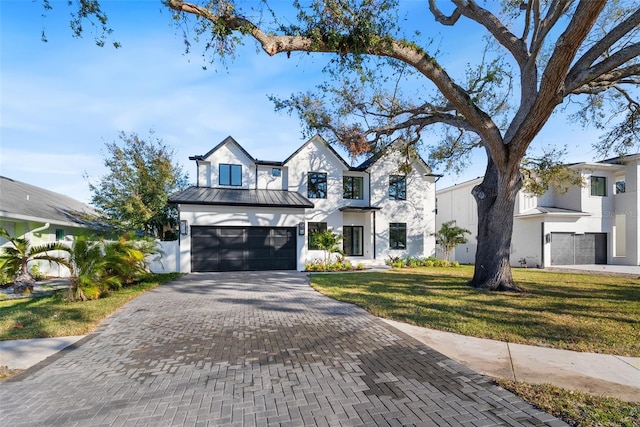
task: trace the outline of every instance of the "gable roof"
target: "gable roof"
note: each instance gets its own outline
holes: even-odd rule
[[[394,147],[392,146],[402,143],[402,139],[396,139],[385,147],[380,150],[364,161],[358,166],[353,169],[360,170],[365,170],[371,167],[389,151]],[[416,158],[429,172],[429,176],[434,176],[438,177],[443,175],[437,174],[432,174],[432,169],[420,155],[417,155]]]
[[[248,159],[255,163],[256,159],[247,152],[235,139],[228,135],[225,139],[204,155],[196,155],[188,157],[191,160],[204,160],[210,156],[216,151],[228,143],[235,145]]]
[[[350,166],[338,152],[323,138],[318,134],[316,134],[302,145],[283,162],[284,165],[288,162],[299,153],[308,145],[313,142],[319,142],[323,144],[347,169],[352,170],[356,169]]]
[[[101,214],[92,207],[70,197],[6,177],[0,175],[0,219],[13,219],[57,224],[62,225],[97,229],[104,228],[98,220]]]
[[[250,189],[237,189],[202,187],[191,187],[173,195],[169,198],[169,202],[183,204],[210,205],[237,206],[275,207],[288,208],[313,208],[314,204],[297,192],[282,190]]]

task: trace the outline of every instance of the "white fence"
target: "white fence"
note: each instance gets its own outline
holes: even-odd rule
[[[173,241],[162,241],[158,242],[160,253],[148,259],[150,271],[154,273],[161,273],[178,272],[180,267],[179,258],[179,240]]]
[[[160,253],[149,257],[147,261],[149,265],[149,270],[154,273],[161,273],[178,272],[180,267],[179,260],[179,241],[158,241],[158,248]],[[34,264],[37,264],[39,273],[48,277],[56,277],[65,278],[70,276],[69,268],[55,263],[50,263],[46,261],[38,261],[27,264],[30,270]],[[48,254],[55,256],[67,257],[68,253],[61,251],[53,251]],[[72,242],[61,242],[70,246]]]

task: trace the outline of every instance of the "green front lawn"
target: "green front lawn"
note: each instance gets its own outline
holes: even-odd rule
[[[514,269],[513,274],[517,284],[525,291],[519,294],[476,291],[465,284],[472,277],[473,267],[464,266],[456,268],[428,268],[400,269],[382,272],[311,274],[311,285],[322,293],[339,300],[359,305],[375,315],[425,327],[467,335],[504,341],[588,352],[597,352],[640,357],[640,280],[627,278],[592,275],[549,272],[532,269]]]
[[[48,297],[28,299],[6,300],[0,300],[0,340],[7,340],[82,335],[89,333],[103,320],[127,302],[143,293],[179,276],[176,272],[171,274],[152,275],[144,282],[131,286],[126,287],[119,291],[112,291],[108,297],[95,300],[70,302],[65,299],[68,291],[61,291],[56,295]]]

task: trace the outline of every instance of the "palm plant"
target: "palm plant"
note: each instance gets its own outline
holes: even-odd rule
[[[106,291],[104,279],[106,263],[100,242],[97,242],[90,237],[85,235],[81,235],[74,238],[73,245],[70,253],[71,269],[71,286],[69,290],[69,299],[73,301],[78,300],[84,301],[97,298]]]
[[[454,248],[459,245],[468,242],[464,235],[472,233],[469,230],[456,226],[456,220],[451,220],[453,221],[444,222],[441,226],[438,232],[431,234],[436,237],[436,241],[442,248],[444,252],[444,259],[448,261]]]
[[[69,247],[59,242],[52,242],[36,246],[32,246],[27,238],[11,236],[4,228],[0,227],[0,237],[7,239],[11,246],[3,246],[0,256],[0,270],[2,274],[14,279],[14,293],[32,292],[35,281],[28,268],[28,263],[36,261],[44,261],[70,267],[69,261],[66,257],[50,254],[50,252],[61,251],[69,253]]]
[[[147,256],[158,253],[156,241],[149,239],[134,239],[129,235],[123,235],[116,241],[104,244],[104,254],[106,262],[106,269],[108,275],[117,279],[114,283],[119,287],[123,285],[128,285],[145,276],[148,272]]]
[[[333,232],[329,230],[325,230],[325,231],[314,233],[312,237],[314,243],[317,248],[325,252],[325,265],[329,264],[331,254],[336,253],[344,256],[344,252],[340,244],[342,240],[342,236]]]

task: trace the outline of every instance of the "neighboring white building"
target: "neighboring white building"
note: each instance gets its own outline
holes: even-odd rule
[[[383,153],[357,167],[350,167],[335,150],[319,136],[314,136],[284,161],[263,161],[255,159],[230,136],[205,155],[189,157],[197,163],[197,185],[172,196],[170,200],[179,205],[181,226],[180,245],[180,272],[237,270],[290,269],[303,270],[306,262],[322,258],[323,253],[310,246],[310,233],[327,229],[343,235],[343,248],[352,263],[382,261],[391,256],[432,256],[435,252],[435,240],[431,235],[435,227],[435,176],[421,158],[412,161],[411,172],[406,175],[398,172],[402,157],[397,149],[400,142],[393,144]]]
[[[585,186],[573,186],[566,194],[554,194],[552,190],[538,198],[522,191],[518,192],[514,213],[514,223],[511,253],[511,264],[515,266],[524,265],[531,267],[547,267],[555,265],[598,264],[640,265],[640,230],[639,223],[640,199],[637,194],[640,181],[640,154],[619,157],[595,163],[580,163],[569,166],[582,174]],[[483,178],[473,180],[437,191],[437,205],[436,228],[446,221],[455,220],[458,226],[469,229],[472,233],[468,238],[468,243],[455,248],[455,260],[464,263],[474,263],[477,244],[475,236],[477,232],[477,207],[471,191]]]

